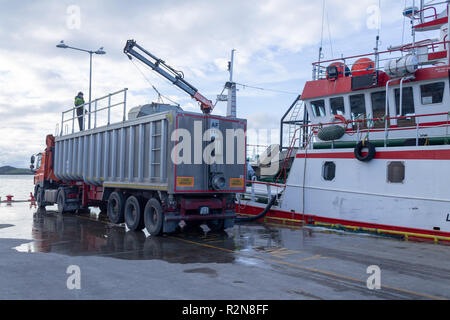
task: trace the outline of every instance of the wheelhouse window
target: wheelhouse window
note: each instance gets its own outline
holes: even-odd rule
[[[371,94],[371,98],[372,108],[373,118],[376,118],[381,117],[385,115],[386,103],[386,92],[384,91],[378,91],[380,92],[375,92]]]
[[[413,88],[411,87],[406,87],[402,89],[402,107],[401,114],[400,113],[400,89],[395,89],[395,95],[396,107],[397,115],[400,115],[405,116],[403,115],[414,114],[415,112],[414,103]]]
[[[313,113],[314,116],[317,117],[323,117],[326,115],[325,106],[325,101],[323,100],[317,100],[315,101],[311,101],[311,106]]]
[[[400,161],[393,161],[389,163],[388,162],[387,174],[387,178],[388,182],[393,183],[403,183],[405,178],[405,167],[404,162]]]
[[[372,112],[372,118],[375,119],[384,117],[386,110],[386,92],[384,91],[378,91],[380,92],[375,92],[371,94]],[[385,124],[384,125],[384,121],[376,120],[377,121],[373,121],[372,126],[374,128],[384,128]]]
[[[352,120],[354,120],[363,116],[365,116],[366,113],[365,100],[364,94],[357,94],[359,95],[354,95],[350,96],[350,108],[351,112]]]
[[[335,98],[330,98],[330,105],[332,114],[337,115],[344,115],[345,113],[344,97],[337,97]]]
[[[438,83],[434,83],[423,85],[421,85],[421,101],[423,105],[442,103],[443,99],[445,84],[444,82],[436,82]]]
[[[404,87],[402,90],[402,108],[400,108],[400,89],[395,89],[394,92],[395,98],[396,114],[402,116],[414,115],[415,111],[413,91],[413,87]],[[416,122],[415,121],[415,117],[411,117],[407,118],[401,118],[397,119],[397,126],[402,127],[414,126]]]
[[[350,103],[351,120],[354,121],[358,119],[361,120],[365,119],[366,115],[366,109],[365,98],[364,94],[358,94],[356,95],[352,95],[349,97]],[[359,127],[361,128],[365,128],[366,126],[366,122],[359,122]],[[353,127],[356,128],[358,124],[354,123],[353,122]]]
[[[335,178],[336,166],[334,162],[328,162],[330,161],[323,163],[322,176],[326,181],[331,181]]]

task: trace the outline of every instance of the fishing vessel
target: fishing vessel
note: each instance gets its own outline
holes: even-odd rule
[[[257,215],[274,196],[275,200],[264,219],[291,224],[298,223],[399,235],[403,237],[429,239],[436,241],[450,241],[450,195],[447,184],[450,179],[450,95],[449,91],[450,53],[448,12],[450,8],[449,1],[436,5],[425,5],[422,0],[419,7],[412,6],[405,9],[402,15],[411,21],[413,42],[378,50],[378,36],[376,49],[370,53],[313,63],[312,80],[306,83],[301,94],[295,100],[281,120],[280,150],[284,155],[281,167],[273,182],[251,180],[246,194],[239,199],[236,210],[242,215]],[[425,34],[429,39],[416,41],[417,34]]]

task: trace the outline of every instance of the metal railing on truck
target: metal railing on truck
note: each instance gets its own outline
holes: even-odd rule
[[[78,106],[74,106],[74,107],[62,112],[61,123],[56,125],[55,132],[55,136],[60,136],[81,131],[79,127],[77,131],[76,129],[78,120],[81,116],[84,129],[87,130],[95,128],[99,125],[110,125],[112,121],[113,114],[111,112],[111,108],[119,106],[123,106],[122,122],[126,120],[126,109],[127,105],[126,101],[128,88],[124,88],[124,89],[114,92]],[[82,108],[83,112],[82,115],[77,115],[76,110]],[[99,118],[99,114],[99,113],[104,112],[104,119]],[[71,114],[72,118],[67,118],[66,114]],[[101,105],[107,103],[106,107]],[[69,125],[71,125],[71,129],[70,131]],[[85,126],[87,121],[87,127]],[[93,126],[92,122],[93,119]]]

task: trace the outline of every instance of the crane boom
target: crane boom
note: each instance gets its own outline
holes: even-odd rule
[[[135,40],[128,40],[124,48],[124,52],[130,60],[134,57],[147,65],[156,72],[167,79],[182,90],[189,94],[194,99],[199,102],[202,112],[208,114],[212,111],[213,107],[212,101],[209,100],[201,94],[200,94],[196,88],[184,79],[184,74],[180,71],[174,69],[168,65],[162,60],[153,55],[141,46],[137,44]],[[136,49],[140,49],[139,53]]]

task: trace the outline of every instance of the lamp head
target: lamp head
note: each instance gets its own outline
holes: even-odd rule
[[[106,54],[106,53],[103,49],[103,47],[100,47],[96,52],[95,50],[95,54]]]
[[[56,47],[61,48],[68,48],[68,47],[64,42],[64,40],[61,40],[59,44],[56,45]]]

